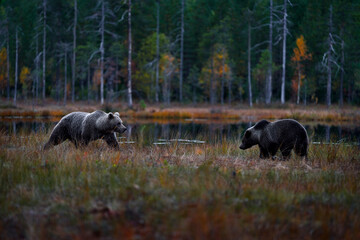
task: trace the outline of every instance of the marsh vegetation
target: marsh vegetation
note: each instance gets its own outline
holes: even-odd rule
[[[180,141],[174,141],[164,145],[155,145],[140,141],[121,144],[122,150],[118,152],[110,150],[102,141],[93,142],[85,149],[76,149],[69,141],[43,153],[40,148],[50,134],[43,132],[29,134],[21,133],[16,135],[1,133],[0,138],[0,239],[9,239],[110,238],[120,237],[124,239],[142,238],[149,239],[233,239],[235,235],[244,238],[330,238],[355,239],[360,236],[360,186],[360,150],[358,146],[343,143],[310,145],[309,160],[305,162],[295,156],[288,161],[259,160],[256,147],[246,151],[239,151],[237,139],[224,139],[213,142],[186,144]]]

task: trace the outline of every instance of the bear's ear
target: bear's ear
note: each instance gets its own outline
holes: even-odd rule
[[[120,117],[119,113],[117,112],[115,112],[114,115]]]
[[[250,138],[251,134],[251,131],[246,131],[245,134],[245,138]]]
[[[108,115],[108,119],[110,119],[114,118],[113,112],[112,114],[111,111]]]

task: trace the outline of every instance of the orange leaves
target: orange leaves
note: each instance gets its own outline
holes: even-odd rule
[[[212,74],[215,81],[222,78],[226,78],[227,79],[231,77],[231,69],[229,65],[228,64],[229,57],[225,46],[221,44],[217,44],[214,46],[214,50],[215,49],[213,53],[210,57],[206,64],[201,71],[202,73],[200,77],[200,82],[202,83],[206,83],[210,81],[210,78],[211,74]]]
[[[312,54],[308,52],[307,46],[304,38],[302,34],[296,41],[296,46],[293,50],[294,54],[292,58],[291,59],[292,62],[298,62],[306,60],[311,60],[312,58]]]
[[[299,100],[300,88],[302,84],[302,81],[306,76],[303,70],[303,62],[307,60],[311,60],[312,58],[312,54],[308,52],[307,46],[304,38],[302,34],[296,41],[296,46],[293,50],[293,55],[291,59],[291,60],[294,65],[296,69],[294,76],[292,80],[292,87],[294,95],[297,95],[297,103],[299,103]]]
[[[0,51],[0,87],[1,89],[5,88],[6,84],[6,80],[7,70],[6,72],[7,66],[7,53],[6,48],[2,48]]]

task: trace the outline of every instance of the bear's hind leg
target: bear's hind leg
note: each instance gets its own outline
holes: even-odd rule
[[[303,157],[307,158],[308,146],[308,144],[306,143],[302,143],[304,144],[296,144],[295,147],[295,153],[300,156]]]
[[[293,147],[288,145],[282,145],[280,148],[280,150],[282,154],[283,160],[289,160],[291,155],[291,151]]]

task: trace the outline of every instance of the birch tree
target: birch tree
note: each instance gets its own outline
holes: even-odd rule
[[[73,33],[73,45],[72,68],[72,100],[73,104],[75,100],[75,88],[76,70],[76,42],[77,34],[76,36],[77,18],[77,0],[74,0],[74,16]]]
[[[281,89],[281,104],[284,104],[285,102],[285,86],[286,68],[286,41],[288,32],[287,25],[287,2],[290,0],[284,0],[283,11],[283,39],[282,62],[282,70]]]
[[[272,91],[272,58],[273,32],[273,0],[270,0],[270,4],[269,11],[270,9],[269,33],[269,61],[267,73],[266,84],[266,89],[265,100],[266,104],[270,104],[271,103]]]
[[[104,86],[105,82],[104,78],[105,56],[105,33],[110,35],[117,40],[118,36],[116,33],[110,31],[107,25],[117,26],[115,25],[123,19],[121,19],[118,21],[113,21],[116,17],[112,9],[110,8],[109,3],[104,0],[98,0],[97,6],[95,8],[96,12],[87,19],[94,19],[98,21],[98,27],[95,32],[100,36],[100,43],[99,50],[94,52],[100,52],[100,102],[103,106],[104,102]]]
[[[45,87],[46,67],[46,0],[43,0],[43,50],[42,54],[43,58],[43,62],[42,85],[42,98],[44,104],[45,98],[45,93],[46,85]]]
[[[18,60],[19,50],[19,46],[18,31],[19,31],[17,26],[16,29],[16,36],[15,40],[16,48],[15,52],[16,51],[15,68],[15,83],[14,98],[13,103],[16,107],[17,99],[17,93],[18,77]]]
[[[180,38],[181,43],[180,50],[180,62],[179,81],[179,101],[182,102],[183,100],[183,61],[184,43],[184,16],[185,0],[181,0],[181,34]]]
[[[156,3],[157,15],[156,34],[156,71],[155,90],[155,100],[157,104],[159,101],[159,65],[160,57],[159,50],[160,52],[159,40],[159,36],[160,18],[160,5],[159,0],[157,0]]]
[[[332,52],[334,51],[333,46],[334,40],[333,42],[332,29],[332,5],[330,5],[329,12],[329,26],[328,43],[327,62],[327,75],[328,73],[327,80],[326,103],[329,108],[331,104],[331,99],[332,73],[332,67],[331,65],[333,61]]]
[[[131,108],[133,104],[132,99],[132,85],[131,70],[132,52],[132,47],[131,24],[131,0],[128,0],[128,78],[127,89],[128,103],[128,107]]]
[[[344,50],[345,46],[344,39],[344,27],[342,24],[341,29],[341,64],[340,68],[341,72],[340,79],[340,87],[339,92],[340,90],[339,99],[339,103],[340,107],[343,107],[343,87],[344,75],[345,57]]]
[[[249,105],[251,108],[253,104],[252,101],[252,92],[251,73],[251,40],[252,16],[252,11],[248,8],[246,13],[248,22],[248,42],[247,63],[247,69],[248,87],[248,91],[249,97],[248,95],[249,101]]]

